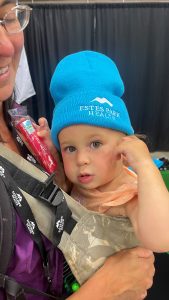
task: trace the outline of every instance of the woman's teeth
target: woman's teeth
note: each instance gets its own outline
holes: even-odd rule
[[[1,75],[7,72],[8,70],[8,66],[6,67],[0,68],[0,75]]]

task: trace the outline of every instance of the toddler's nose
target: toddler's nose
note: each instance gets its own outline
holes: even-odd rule
[[[81,166],[82,165],[89,164],[90,161],[89,156],[86,152],[87,151],[82,150],[80,151],[78,151],[77,156],[77,164]]]

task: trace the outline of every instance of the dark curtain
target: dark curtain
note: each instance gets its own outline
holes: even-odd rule
[[[50,125],[53,109],[53,102],[49,93],[49,87],[51,76],[58,61],[66,55],[80,50],[93,48],[93,39],[94,41],[93,33],[94,11],[89,6],[69,5],[33,5],[33,11],[29,26],[25,31],[25,45],[32,78],[36,91],[36,95],[32,100],[30,107],[31,114],[32,114],[36,121],[39,116],[46,116]]]
[[[115,60],[119,68],[126,87],[124,98],[131,116],[132,122],[137,133],[144,133],[149,137],[151,149],[156,150],[164,149],[169,150],[169,58],[169,5],[151,5],[139,4],[135,5],[99,6],[97,10],[97,21],[96,40],[95,48],[100,51],[106,53]]]
[[[96,50],[109,55],[117,64],[125,84],[126,89],[124,99],[126,103],[136,132],[144,133],[149,137],[151,150],[169,150],[169,39],[169,4],[165,3],[161,4],[142,4],[73,4],[33,5],[33,11],[30,23],[25,32],[25,43],[31,73],[33,81],[37,94],[32,99],[29,105],[29,111],[36,121],[39,116],[46,116],[50,125],[53,107],[53,103],[49,93],[49,85],[52,73],[58,61],[66,55],[70,53],[86,49]],[[158,254],[156,257],[156,273],[153,286],[148,294],[147,300],[169,300],[169,254]]]
[[[96,50],[109,55],[117,64],[123,78],[126,89],[124,96],[136,133],[144,133],[148,136],[150,150],[169,150],[169,81],[169,6],[167,3],[159,4],[125,4],[50,4],[33,5],[33,12],[31,18],[30,23],[25,32],[25,41],[29,64],[33,81],[37,95],[33,98],[29,107],[32,115],[36,120],[40,116],[46,116],[50,124],[53,108],[53,103],[49,94],[49,85],[52,73],[58,61],[66,55],[70,53],[86,49]]]

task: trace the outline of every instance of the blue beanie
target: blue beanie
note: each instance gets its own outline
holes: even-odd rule
[[[84,124],[108,128],[122,132],[130,135],[134,133],[134,131],[131,125],[127,109],[121,97],[124,92],[124,85],[117,68],[114,62],[109,58],[107,56],[97,52],[89,51],[82,51],[67,56],[60,61],[55,70],[50,83],[50,92],[54,100],[55,106],[52,122],[51,133],[52,139],[57,148],[60,149],[58,138],[58,135],[61,130],[66,127],[77,124]]]

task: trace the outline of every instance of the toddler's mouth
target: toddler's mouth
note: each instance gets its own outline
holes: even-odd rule
[[[78,179],[80,183],[85,183],[83,184],[87,183],[91,182],[91,181],[93,177],[93,175],[87,174],[82,174],[78,176]]]

